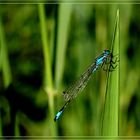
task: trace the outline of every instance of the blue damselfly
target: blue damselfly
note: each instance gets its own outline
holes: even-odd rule
[[[95,59],[94,61],[87,69],[80,77],[80,78],[69,86],[63,93],[64,98],[66,102],[60,110],[59,110],[54,119],[54,121],[58,120],[61,115],[67,106],[78,94],[79,93],[84,89],[88,82],[92,74],[93,73],[100,67],[107,63],[113,62],[112,59],[113,55],[112,54],[109,50],[104,50],[102,54]],[[113,68],[113,65],[112,66]]]

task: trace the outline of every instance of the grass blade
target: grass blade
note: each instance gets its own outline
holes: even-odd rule
[[[53,83],[52,74],[52,70],[51,65],[52,67],[51,60],[50,56],[51,56],[49,44],[48,42],[47,29],[45,13],[45,9],[44,4],[38,4],[38,8],[40,21],[41,34],[43,51],[44,61],[44,88],[48,96],[48,101],[50,113],[50,117],[48,118],[50,118],[49,122],[48,126],[49,125],[51,135],[57,135],[57,131],[55,126],[53,125],[52,124],[53,119],[52,119],[54,116],[54,96]]]
[[[107,85],[106,94],[105,99],[104,112],[102,120],[102,126],[101,135],[104,136],[118,136],[119,118],[119,64],[117,61],[117,67],[114,72],[109,72],[107,78],[108,76]],[[114,55],[118,54],[117,57],[119,57],[119,10],[118,8],[117,12],[113,37],[111,45],[111,50],[113,54]]]
[[[8,53],[6,48],[5,39],[3,28],[1,18],[0,21],[0,57],[1,61],[0,59],[1,63],[1,67],[3,75],[4,85],[5,88],[9,86],[12,81],[11,69],[10,66],[8,57]]]
[[[57,43],[56,61],[55,72],[55,84],[56,88],[60,87],[62,79],[63,72],[64,70],[65,56],[67,43],[68,37],[68,32],[70,21],[71,14],[72,8],[72,4],[68,4],[68,5],[64,3],[63,3],[59,5],[59,13],[58,26]]]
[[[51,65],[50,52],[48,44],[48,40],[46,26],[45,18],[45,14],[44,10],[45,12],[44,6],[43,4],[39,4],[38,6],[39,12],[40,23],[41,31],[42,42],[43,46],[42,44],[43,49],[44,61],[45,68],[44,73],[44,85],[48,87],[52,88],[53,82],[52,84],[52,80]]]

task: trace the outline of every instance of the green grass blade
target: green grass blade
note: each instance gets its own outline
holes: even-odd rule
[[[50,113],[49,120],[50,118],[49,122],[50,134],[53,135],[57,135],[57,131],[55,126],[52,124],[54,116],[54,97],[53,82],[52,75],[51,62],[50,53],[51,55],[50,48],[48,43],[49,39],[48,41],[47,30],[47,24],[45,15],[45,11],[44,4],[38,4],[38,9],[39,13],[40,23],[41,32],[42,42],[44,61],[44,87],[46,92],[48,96],[48,100]]]
[[[102,134],[100,135],[107,136],[118,136],[119,122],[119,62],[117,62],[117,67],[114,72],[109,72],[108,75],[107,87],[105,101],[103,117],[102,124],[102,131],[101,129]],[[113,37],[111,45],[111,49],[114,55],[118,54],[117,56],[119,60],[119,8],[117,11],[116,21],[115,22],[115,26],[114,30]]]
[[[45,68],[43,69],[45,69],[44,72],[44,85],[50,88],[54,87],[53,86],[52,77],[51,65],[50,52],[48,44],[48,39],[46,25],[47,27],[45,18],[45,14],[44,10],[45,12],[44,6],[43,4],[39,4],[38,6],[39,12],[40,23],[41,31],[42,44],[44,45],[42,45],[43,49],[44,63]]]
[[[10,84],[11,82],[12,84],[12,76],[11,69],[9,61],[8,54],[6,47],[5,35],[4,34],[2,23],[1,18],[0,21],[0,59],[1,63],[0,63],[2,71],[4,82],[4,86],[5,88],[9,86]],[[15,121],[14,130],[14,134],[15,136],[19,136],[19,132],[18,125],[17,121]],[[2,121],[0,117],[0,126],[1,124],[0,129],[1,133],[0,131],[0,137],[2,134]],[[0,116],[1,118],[1,113]]]
[[[8,53],[6,48],[5,39],[3,28],[1,18],[0,20],[0,57],[1,61],[0,59],[1,63],[1,67],[3,76],[4,84],[5,88],[9,86],[8,85],[12,82],[12,80],[11,70],[8,57]]]
[[[66,53],[66,49],[68,37],[68,32],[70,21],[71,14],[72,8],[72,4],[68,4],[68,5],[63,3],[59,5],[59,14],[58,25],[57,42],[57,47],[56,58],[55,75],[55,84],[56,88],[60,87],[62,79],[62,77],[64,69],[65,57]]]

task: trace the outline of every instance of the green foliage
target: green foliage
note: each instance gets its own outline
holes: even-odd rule
[[[117,67],[114,72],[109,72],[107,76],[107,86],[105,98],[105,102],[103,116],[102,124],[103,122],[102,131],[102,135],[105,136],[118,136],[119,122],[119,83],[119,68],[120,70],[119,62],[116,62]],[[119,52],[120,45],[119,47],[120,42],[119,39],[120,39],[119,34],[119,29],[120,31],[119,24],[119,10],[118,8],[117,12],[113,37],[110,49],[113,54],[115,58],[113,61],[119,60],[120,57],[118,56],[120,55]]]
[[[65,63],[66,52],[68,39],[68,35],[69,31],[70,23],[72,8],[72,4],[67,5],[65,4],[60,4],[59,7],[59,12],[58,10],[59,15],[58,22],[57,39],[56,52],[56,59],[55,63],[56,61],[55,72],[55,87],[58,88],[60,87],[62,80],[63,74]]]
[[[5,37],[2,24],[1,19],[0,20],[0,43],[1,41],[0,46],[0,55],[1,61],[0,59],[1,63],[1,67],[3,74],[3,78],[4,76],[3,81],[4,79],[4,84],[5,88],[9,86],[9,85],[12,81],[11,68],[10,68],[8,56],[6,46]]]
[[[54,106],[53,89],[52,72],[51,67],[52,65],[51,64],[50,51],[48,43],[47,28],[46,30],[47,25],[45,24],[47,20],[46,21],[45,14],[44,4],[38,4],[39,15],[40,21],[41,33],[42,39],[42,43],[44,59],[44,72],[45,70],[44,75],[44,89],[45,89],[48,96],[48,100],[50,109],[50,118],[53,118],[54,114]],[[55,127],[51,127],[54,125],[50,124],[49,124],[51,132],[50,134],[52,135],[56,135],[56,132]]]
[[[9,95],[14,95],[12,102],[17,96],[19,99],[15,105],[19,106],[19,100],[25,106],[24,110],[19,109],[20,115],[15,117],[20,127],[16,125],[15,131],[21,133],[21,135],[32,135],[54,136],[58,135],[71,136],[98,136],[101,128],[100,121],[101,114],[103,114],[102,135],[105,136],[118,136],[118,130],[120,135],[140,135],[139,105],[140,99],[139,93],[140,89],[139,84],[140,79],[139,70],[139,54],[140,50],[139,43],[140,26],[139,9],[139,5],[123,4],[124,5],[112,4],[74,4],[63,3],[59,4],[42,4],[34,5],[30,4],[16,5],[1,5],[0,11],[1,16],[0,37],[0,97],[4,96],[5,100],[10,100],[4,95],[6,87],[14,80],[16,93],[10,92]],[[103,111],[104,95],[106,87],[105,81],[106,79],[106,73],[101,69],[94,73],[86,88],[84,90],[76,99],[72,101],[58,122],[54,123],[53,119],[55,114],[60,108],[64,102],[62,95],[62,91],[80,76],[83,72],[105,48],[109,48],[110,39],[113,33],[115,39],[112,39],[113,55],[119,54],[120,60],[115,71],[109,73],[108,84],[104,109]],[[120,13],[119,17],[119,10],[117,13],[116,31],[112,32],[116,10],[119,6]],[[7,126],[10,121],[10,115],[7,113],[6,117],[0,119]],[[34,117],[40,117],[42,113],[46,112],[45,118],[40,121],[34,121]],[[29,112],[30,105],[26,106],[28,102],[34,106]],[[34,115],[32,118],[28,115],[31,111]],[[40,110],[40,107],[42,112],[39,113],[35,110]],[[6,112],[6,107],[1,108]],[[45,112],[43,112],[42,108],[45,108]],[[11,108],[11,104],[9,104],[9,108]],[[24,133],[20,130],[25,130]],[[121,78],[119,80],[119,74]],[[118,128],[118,122],[120,126]],[[44,106],[47,104],[46,108]]]

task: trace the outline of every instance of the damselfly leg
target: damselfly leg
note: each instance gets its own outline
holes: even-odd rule
[[[117,54],[113,56],[112,52],[111,54],[110,52],[110,57],[106,58],[106,59],[102,65],[101,67],[102,67],[104,71],[110,71],[110,72],[115,70],[117,66],[117,64],[115,63],[119,62],[118,55],[119,54]],[[115,60],[114,61],[114,59],[115,59]]]

